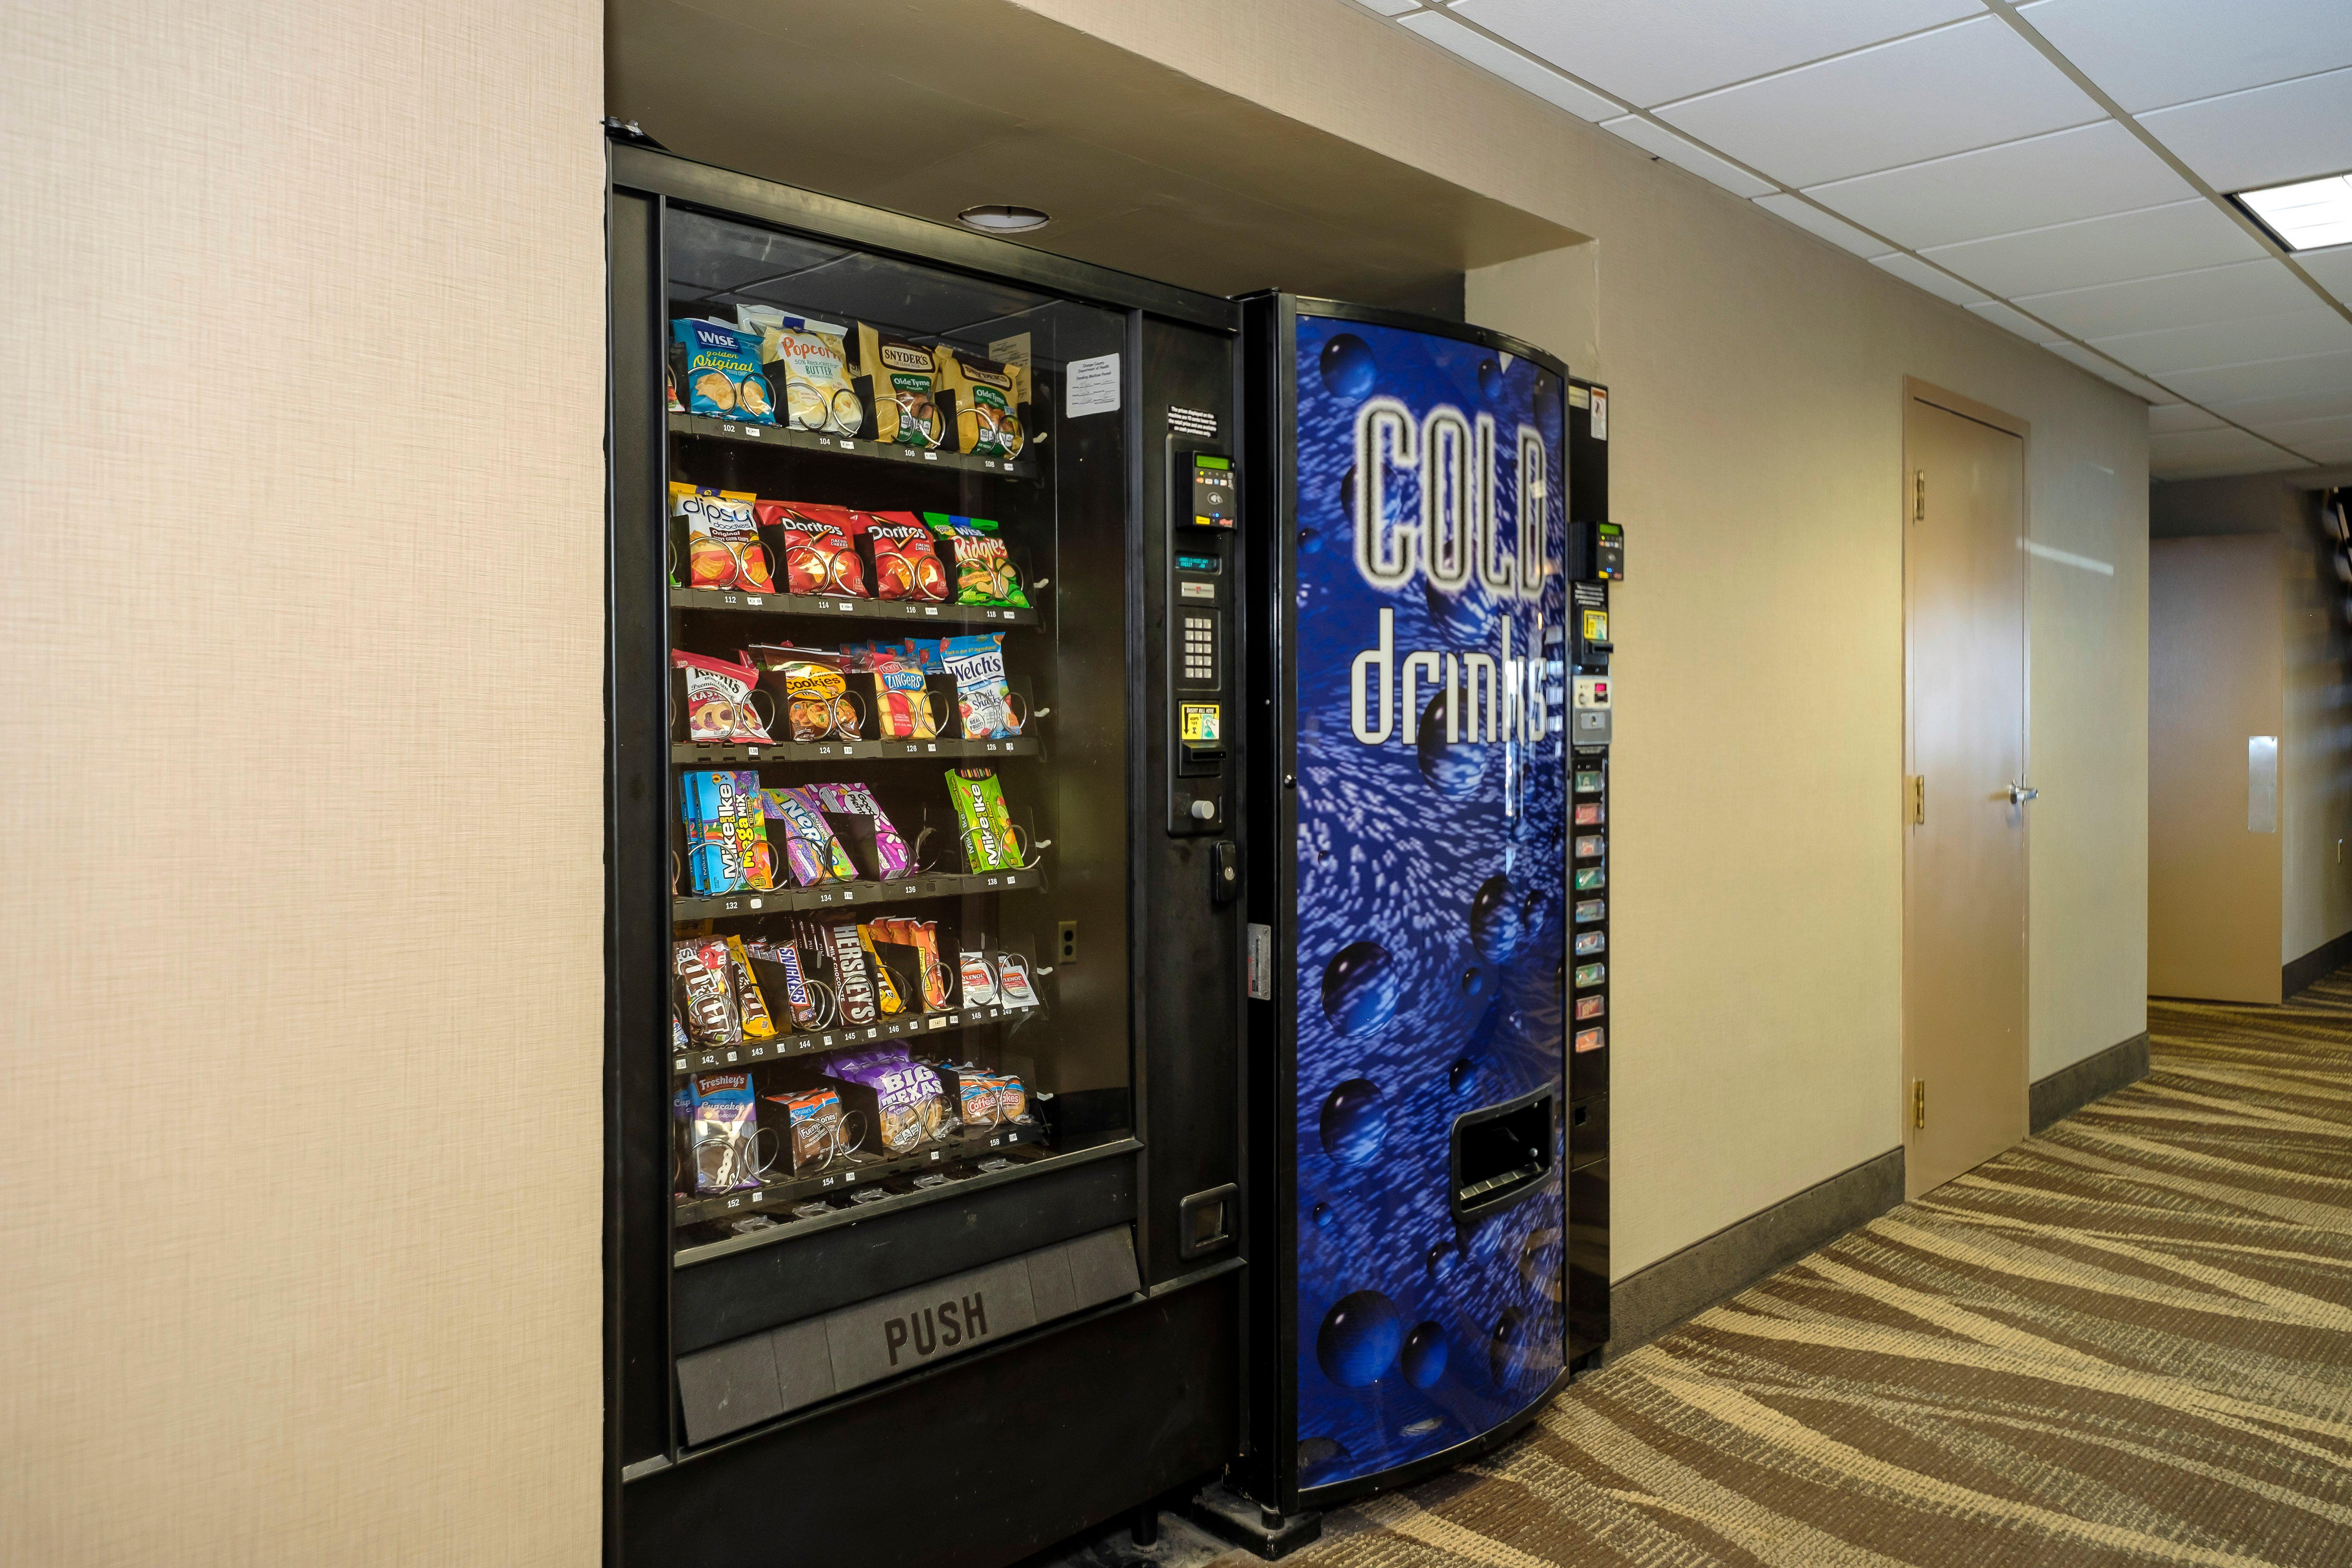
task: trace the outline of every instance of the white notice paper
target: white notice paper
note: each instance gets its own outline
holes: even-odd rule
[[[1065,417],[1116,411],[1119,408],[1119,354],[1110,354],[1069,362],[1066,374]]]

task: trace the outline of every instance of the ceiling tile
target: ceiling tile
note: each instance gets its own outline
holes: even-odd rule
[[[1921,253],[1998,295],[2010,298],[2173,273],[2263,255],[2262,247],[2208,201],[2198,199],[1951,246],[1930,247]]]
[[[2295,457],[2254,436],[2227,427],[2170,434],[2151,433],[2148,438],[2150,471],[2155,478],[2172,478],[2192,473],[2265,471],[2300,466]]]
[[[2352,440],[2352,414],[2329,417],[2267,425],[2258,427],[2259,433],[2307,456],[2316,458],[2322,456],[2321,448],[2336,448]]]
[[[2196,100],[2352,64],[2352,8],[2339,0],[2042,0],[2018,7],[2021,16],[2126,110],[2137,111]]]
[[[2073,342],[2059,342],[2042,344],[2048,352],[2144,399],[2152,405],[2180,402],[2184,395],[2136,374]]]
[[[1666,129],[1636,116],[1630,115],[1601,122],[1602,127],[1657,156],[1743,196],[1756,196],[1772,191],[1772,186]]]
[[[1671,105],[1659,115],[1706,143],[1796,186],[1808,186],[2101,119],[2097,106],[2013,30],[1991,16],[1983,16]]]
[[[2138,115],[2138,121],[2216,189],[2223,193],[2352,170],[2352,69],[2348,68]]]
[[[2279,314],[2095,339],[2092,344],[2136,369],[2151,375],[2304,355],[2352,346],[2352,324],[2315,300],[2310,309]]]
[[[1629,5],[1621,0],[1459,0],[1454,11],[1607,90],[1645,108],[1818,59],[1943,23],[1982,15],[1977,0],[1810,0],[1803,5],[1759,5],[1752,0],[1677,0]]]
[[[1622,112],[1622,106],[1591,92],[1538,63],[1437,12],[1423,11],[1401,18],[1402,26],[1493,74],[1588,121],[1599,121]]]
[[[1798,197],[1785,193],[1755,197],[1756,205],[1813,234],[1856,255],[1870,258],[1889,253],[1894,247]]]
[[[2297,310],[2311,299],[2309,289],[2274,260],[2263,259],[2101,286],[2013,298],[2020,306],[2083,339]]]
[[[2241,425],[2258,429],[2292,422],[2352,414],[2352,385],[2341,389],[2240,400],[2212,405],[2215,412]]]
[[[1913,256],[1900,252],[1872,258],[1873,264],[1932,294],[1956,304],[1966,306],[1988,301],[1987,296],[1965,283],[1938,271]]]
[[[2006,304],[1997,301],[1986,301],[1969,305],[1968,309],[1981,319],[2038,344],[2054,341],[2060,334]]]
[[[2177,373],[2163,377],[2180,397],[2211,406],[2251,399],[2332,392],[2352,386],[2352,349],[2307,356]]]
[[[1915,249],[1990,237],[2179,201],[2197,195],[2192,187],[2118,121],[2106,121],[1813,187],[1806,193],[1837,211]]]
[[[2352,246],[2338,246],[2318,250],[2294,253],[2294,261],[2339,301],[2352,305]]]
[[[2187,431],[2224,427],[2224,420],[2200,407],[2187,404],[2152,405],[2148,410],[2150,434],[2175,434]]]
[[[1397,16],[1418,7],[1419,0],[1360,0],[1360,4],[1384,16]]]

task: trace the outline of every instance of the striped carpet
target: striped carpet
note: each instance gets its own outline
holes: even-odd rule
[[[1852,1568],[1866,1565],[2352,1564],[2352,970],[2276,1008],[2151,1003],[2151,1077],[1814,1254],[1575,1386],[1524,1436],[1478,1468],[1333,1513],[1322,1542],[1289,1560],[1308,1568],[1738,1564]]]

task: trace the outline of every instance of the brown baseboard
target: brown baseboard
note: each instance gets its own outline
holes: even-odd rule
[[[1905,1194],[1905,1152],[1898,1147],[1808,1187],[1615,1283],[1611,1291],[1612,1336],[1603,1360],[1612,1360],[1731,1297],[1765,1276],[1899,1205]]]
[[[2347,931],[2282,967],[2282,1000],[2289,1000],[2320,978],[2352,962],[2352,931]]]
[[[2148,1076],[2149,1068],[2148,1035],[2144,1031],[2030,1084],[2030,1127],[2038,1133],[2099,1098]]]

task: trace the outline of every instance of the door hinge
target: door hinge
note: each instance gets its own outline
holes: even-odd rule
[[[1912,825],[1925,825],[1925,779],[1923,775],[1908,775],[1907,781],[1908,810],[1909,820]]]
[[[1927,1124],[1927,1084],[1925,1079],[1914,1080],[1912,1099],[1912,1122],[1915,1129],[1924,1129]]]
[[[1924,468],[1915,469],[1913,523],[1924,522],[1926,478]]]

